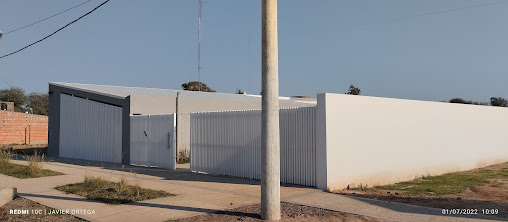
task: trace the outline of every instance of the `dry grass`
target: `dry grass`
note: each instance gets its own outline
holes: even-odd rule
[[[179,151],[178,154],[177,163],[180,164],[190,163],[190,155],[189,151],[183,150],[181,151]]]
[[[508,163],[503,163],[472,170],[449,173],[437,176],[425,176],[419,177],[413,180],[382,186],[378,186],[371,188],[344,190],[337,192],[342,194],[382,200],[443,209],[498,209],[498,214],[494,215],[508,221]]]
[[[95,200],[110,204],[121,204],[144,200],[170,196],[174,196],[175,195],[164,191],[147,189],[141,188],[139,184],[131,185],[129,181],[123,176],[119,182],[113,182],[102,179],[104,178],[91,176],[86,174],[83,183],[70,184],[57,187],[55,189],[85,197],[88,199]]]
[[[5,164],[9,163],[10,159],[11,159],[12,155],[10,151],[6,149],[0,149],[0,164]]]
[[[24,157],[27,162],[28,160],[28,168],[31,173],[35,175],[38,175],[42,173],[44,169],[43,168],[43,163],[46,155],[35,152],[34,155],[27,155]]]
[[[374,189],[387,190],[396,190],[404,192],[411,195],[444,195],[461,193],[467,189],[472,187],[485,185],[490,183],[490,179],[497,178],[508,179],[508,168],[491,169],[489,168],[483,168],[466,171],[456,172],[435,176],[423,176],[414,180],[401,182],[389,185],[379,186],[374,187]],[[492,186],[497,186],[497,183]]]
[[[142,189],[139,184],[140,183],[136,183],[133,187],[134,189],[134,193],[136,196],[140,196],[141,191]]]
[[[26,178],[34,178],[50,176],[64,175],[62,173],[49,170],[43,168],[44,166],[44,155],[39,155],[41,154],[36,153],[30,156],[26,155],[25,158],[28,162],[28,166],[12,163],[11,157],[14,155],[8,150],[0,149],[0,174],[11,176],[23,179]]]
[[[118,184],[119,186],[118,191],[121,193],[129,193],[130,191],[130,186],[128,180],[124,177],[123,176]]]

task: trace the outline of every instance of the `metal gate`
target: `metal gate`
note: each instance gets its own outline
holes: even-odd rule
[[[130,116],[130,142],[130,158],[131,164],[135,164],[144,165],[152,167],[156,167],[174,169],[176,168],[175,130],[176,114],[168,114],[166,115],[138,115]]]
[[[242,111],[227,111],[191,113],[191,161],[190,166],[192,171],[235,176],[256,179],[261,179],[261,110],[244,110]],[[309,186],[316,186],[316,138],[315,107],[303,107],[280,109],[280,182]]]

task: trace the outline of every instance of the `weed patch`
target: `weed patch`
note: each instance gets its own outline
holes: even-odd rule
[[[409,181],[401,182],[389,185],[379,186],[375,186],[374,189],[389,190],[398,190],[406,192],[407,194],[416,195],[424,194],[429,195],[440,195],[455,194],[463,192],[466,189],[472,187],[485,185],[489,183],[489,179],[498,178],[508,178],[508,168],[503,168],[501,169],[477,169],[468,171],[449,173],[437,176],[426,176]],[[497,184],[492,185],[497,187]]]
[[[174,196],[175,195],[164,191],[140,188],[139,184],[131,185],[127,179],[123,178],[118,182],[113,182],[105,180],[99,177],[94,177],[86,174],[84,182],[80,183],[64,185],[55,188],[55,189],[85,197],[88,199],[100,201],[109,204],[122,204],[151,199],[170,196]]]
[[[34,178],[50,176],[64,175],[62,173],[49,170],[43,168],[44,155],[25,156],[28,162],[28,166],[12,163],[11,156],[13,155],[7,150],[0,150],[0,174],[6,175],[23,179],[28,178]]]

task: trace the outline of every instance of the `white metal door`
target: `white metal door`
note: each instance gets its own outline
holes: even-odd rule
[[[176,169],[175,131],[176,115],[174,114],[168,114],[166,115],[136,115],[130,117],[130,142],[130,158],[131,164],[136,164],[163,168]]]

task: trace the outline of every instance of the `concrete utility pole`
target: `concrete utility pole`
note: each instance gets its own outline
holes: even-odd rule
[[[203,4],[202,0],[199,0],[198,4],[199,9],[198,20],[198,90],[200,91],[202,90],[201,75],[202,66],[201,65],[201,53],[202,35],[202,4]]]
[[[262,0],[262,137],[261,160],[261,218],[264,220],[280,220],[280,150],[279,109],[278,68],[278,48],[277,25],[277,0]]]

